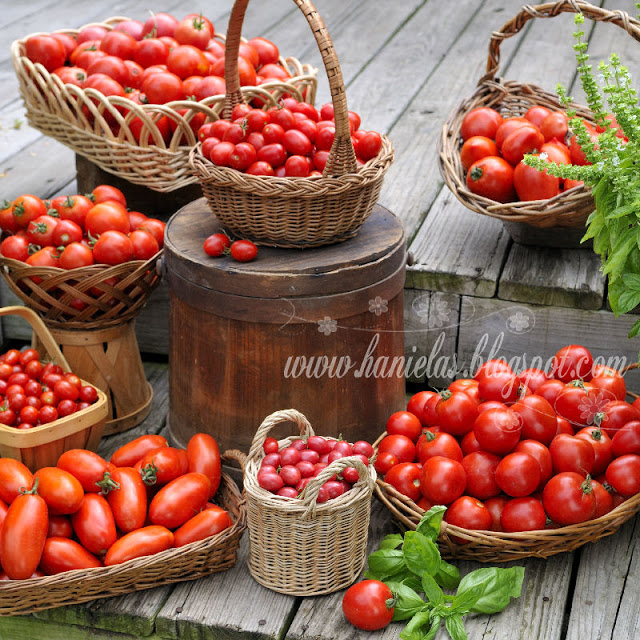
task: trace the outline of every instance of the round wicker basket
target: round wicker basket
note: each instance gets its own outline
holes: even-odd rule
[[[116,96],[107,97],[97,91],[63,83],[57,75],[50,73],[40,64],[34,64],[24,55],[27,37],[12,42],[11,55],[29,124],[43,133],[56,139],[104,170],[118,177],[160,192],[169,192],[197,182],[189,167],[188,158],[190,150],[197,140],[190,122],[202,113],[207,121],[218,120],[224,105],[224,95],[213,96],[199,102],[187,100],[158,104],[139,104],[129,99]],[[317,69],[292,57],[279,60],[292,76],[287,82],[269,81],[257,87],[242,87],[241,92],[248,102],[257,97],[268,106],[275,106],[283,95],[290,95],[313,104],[317,85]],[[93,23],[74,30],[63,30],[59,32],[75,36],[85,27],[99,25],[110,30],[127,17],[112,17],[100,23]],[[164,115],[170,119],[175,130],[169,141],[164,139],[157,123]],[[143,123],[137,136],[129,125],[134,121]],[[224,44],[225,36],[216,33],[215,38]]]
[[[322,178],[283,178],[252,176],[226,167],[218,167],[202,155],[199,144],[192,150],[189,161],[214,214],[229,231],[263,245],[291,248],[314,247],[343,241],[355,235],[371,212],[378,199],[384,175],[394,159],[391,142],[384,135],[381,153],[358,169],[350,131],[344,82],[332,41],[321,18],[309,0],[294,0],[305,16],[315,36],[329,80],[335,116],[335,138]],[[230,114],[233,107],[246,99],[240,91],[237,58],[241,29],[248,0],[236,0],[231,15],[226,44],[226,65],[227,92],[224,114]]]
[[[517,15],[491,34],[486,71],[472,96],[462,101],[453,111],[444,125],[438,143],[438,156],[440,172],[447,186],[464,205],[473,211],[509,222],[524,222],[532,226],[541,228],[558,227],[565,228],[582,227],[594,207],[590,187],[584,185],[575,187],[548,200],[526,201],[507,203],[499,203],[473,193],[467,188],[464,169],[460,157],[460,133],[462,121],[468,112],[479,107],[490,107],[499,111],[503,117],[522,116],[531,106],[538,105],[554,110],[565,110],[556,96],[535,85],[503,80],[497,76],[500,57],[500,45],[503,40],[520,32],[529,20],[536,18],[551,18],[562,13],[582,13],[585,17],[594,21],[610,22],[625,30],[634,39],[640,41],[640,22],[622,11],[612,11],[592,5],[582,0],[562,0],[538,5],[525,5]],[[593,123],[593,115],[589,109],[572,103],[578,116]]]

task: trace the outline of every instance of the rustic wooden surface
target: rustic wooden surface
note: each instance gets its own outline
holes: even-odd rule
[[[614,318],[606,307],[604,282],[597,258],[587,249],[555,249],[518,244],[501,222],[467,211],[445,187],[437,169],[435,144],[445,119],[460,100],[471,94],[485,67],[489,34],[517,13],[523,0],[460,0],[454,4],[440,0],[374,1],[315,0],[340,57],[350,107],[361,114],[364,127],[386,132],[394,143],[397,159],[386,176],[380,202],[402,220],[414,263],[408,269],[405,293],[405,355],[417,364],[408,377],[418,388],[428,382],[439,388],[493,354],[512,358],[549,358],[557,348],[573,341],[586,344],[602,358],[637,359],[638,344],[625,337],[632,321]],[[378,633],[359,632],[344,622],[339,608],[340,594],[310,599],[288,598],[256,585],[244,567],[248,539],[245,535],[237,567],[207,579],[20,617],[0,619],[0,640],[39,638],[74,640],[201,638],[389,639],[398,637],[400,624]],[[637,518],[613,536],[571,554],[527,562],[523,597],[497,616],[472,616],[465,622],[470,639],[608,640],[640,636]],[[75,27],[118,14],[145,19],[147,14],[135,0],[83,3],[72,0],[34,0],[5,4],[0,39],[0,198],[13,198],[24,192],[47,197],[75,191],[97,177],[79,160],[77,177],[75,153],[27,126],[9,55],[9,43],[32,32]],[[562,81],[578,101],[583,97],[575,82],[571,15],[532,21],[522,33],[502,43],[500,76],[535,83],[549,91]],[[283,52],[320,67],[321,60],[307,24],[290,0],[253,1],[247,13],[244,36],[265,35],[278,43]],[[140,349],[163,360],[168,352],[168,286],[158,287],[136,324]],[[168,377],[166,364],[152,362],[149,355],[144,370],[155,391],[150,416],[134,431],[112,436],[102,444],[105,455],[137,433],[167,431]],[[637,79],[640,75],[637,43],[611,24],[586,25],[594,61],[618,51]],[[225,32],[232,0],[221,0],[208,8],[190,0],[170,0],[155,9],[181,14],[203,11]],[[394,528],[387,515],[374,501],[371,541]],[[167,218],[171,211],[164,199],[141,197],[151,205],[146,213]],[[637,13],[633,0],[597,0],[604,7]],[[2,326],[5,338],[24,338],[27,332],[9,321]],[[321,71],[317,103],[328,101],[328,84]],[[7,305],[12,299],[4,285],[0,287],[0,303]],[[629,387],[640,391],[640,379],[629,377]],[[465,562],[462,573],[475,567]]]

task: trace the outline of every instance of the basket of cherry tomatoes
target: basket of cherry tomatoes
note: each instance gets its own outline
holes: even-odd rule
[[[122,325],[136,316],[160,281],[158,265],[164,242],[164,222],[139,212],[127,210],[126,198],[120,190],[109,185],[99,185],[90,194],[61,195],[48,202],[32,194],[24,194],[1,205],[0,222],[3,238],[0,248],[0,265],[7,285],[25,304],[39,313],[49,327],[64,329],[91,329]]]
[[[275,591],[292,595],[309,596],[329,593],[350,586],[360,573],[365,562],[372,495],[376,473],[370,462],[374,452],[372,444],[362,441],[351,443],[343,440],[316,435],[306,418],[296,410],[291,409],[276,412],[266,417],[256,432],[244,464],[244,485],[250,541],[249,570],[256,581]],[[269,435],[274,429],[280,429],[291,424],[295,425],[299,434],[278,440]]]
[[[66,145],[104,170],[129,181],[162,192],[168,192],[196,182],[188,166],[189,151],[196,141],[196,131],[203,122],[217,119],[223,106],[225,89],[224,35],[217,33],[212,22],[203,15],[190,14],[181,19],[159,11],[144,21],[115,17],[75,29],[33,34],[12,43],[11,54],[30,125]],[[243,94],[247,100],[274,106],[283,94],[314,102],[317,70],[291,57],[283,58],[276,44],[262,37],[240,42],[239,63]]]
[[[426,511],[436,503],[447,506],[439,541],[442,552],[449,557],[473,559],[485,562],[503,562],[532,556],[545,557],[568,551],[611,534],[640,510],[640,401],[626,402],[626,383],[622,372],[601,364],[595,364],[589,351],[580,345],[570,345],[556,352],[548,372],[531,368],[516,374],[505,360],[490,360],[479,367],[473,378],[455,380],[444,392],[422,391],[410,398],[406,411],[395,412],[389,419],[386,430],[375,443],[377,454],[375,465],[378,473],[376,493],[404,528],[415,528]]]
[[[0,534],[0,614],[10,616],[153,588],[166,584],[195,579],[235,566],[240,538],[246,526],[246,510],[239,489],[231,478],[221,470],[221,463],[236,458],[221,455],[215,440],[210,434],[199,433],[192,436],[185,449],[169,446],[165,438],[154,434],[142,435],[123,444],[108,458],[81,447],[66,450],[54,459],[31,470],[17,460],[0,456],[0,514],[4,522]]]
[[[551,4],[522,7],[520,13],[491,35],[486,73],[479,81],[475,92],[455,108],[444,125],[438,143],[438,154],[440,173],[451,191],[468,209],[511,223],[525,223],[531,227],[544,228],[554,227],[569,228],[583,227],[594,206],[591,188],[578,181],[563,180],[525,165],[522,161],[523,155],[533,153],[556,163],[587,164],[583,151],[568,126],[566,111],[557,96],[534,85],[497,78],[501,41],[520,32],[529,20],[536,18],[550,18],[564,12],[581,12],[590,20],[610,22],[624,29],[635,39],[640,39],[633,24],[616,13],[580,1],[573,3]],[[582,118],[594,142],[601,131],[596,128],[593,115],[587,107],[571,103],[578,117]],[[618,128],[619,137],[625,136]]]

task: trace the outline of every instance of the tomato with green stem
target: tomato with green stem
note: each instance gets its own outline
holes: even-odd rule
[[[368,631],[375,631],[385,627],[392,621],[395,610],[395,598],[388,586],[380,580],[364,580],[349,587],[343,596],[342,605],[343,613],[348,622],[357,628]]]

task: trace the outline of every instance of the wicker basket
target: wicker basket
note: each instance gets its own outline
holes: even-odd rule
[[[212,210],[224,227],[238,236],[250,238],[258,244],[290,248],[313,247],[340,242],[354,236],[370,213],[378,199],[384,175],[394,159],[390,141],[383,135],[383,145],[379,155],[358,169],[350,133],[345,89],[339,63],[329,35],[319,15],[309,0],[294,0],[311,27],[322,55],[331,90],[335,116],[335,138],[322,178],[283,178],[254,176],[225,167],[218,167],[202,155],[200,145],[193,149],[189,160]],[[227,89],[225,114],[230,114],[232,107],[244,100],[239,88],[237,57],[241,29],[248,0],[236,0],[231,15],[226,45],[226,68]]]
[[[640,493],[624,502],[610,512],[598,518],[581,523],[552,529],[510,533],[464,529],[443,521],[438,542],[443,557],[456,560],[466,559],[489,563],[506,562],[532,557],[544,558],[560,553],[572,551],[589,542],[594,542],[616,532],[620,526],[640,511]],[[399,492],[391,485],[377,477],[375,490],[376,495],[388,509],[402,528],[415,530],[425,511],[409,498]],[[454,538],[470,541],[465,544],[455,543]],[[373,446],[377,449],[380,440],[386,435],[385,431]]]
[[[255,434],[244,469],[244,490],[247,503],[250,540],[249,571],[256,581],[272,590],[290,595],[309,596],[329,593],[350,586],[358,576],[365,562],[372,493],[376,475],[372,466],[366,467],[357,457],[346,457],[333,462],[308,484],[300,500],[278,496],[263,489],[257,484],[257,473],[264,455],[263,444],[271,429],[283,423],[293,422],[299,429],[299,434],[279,441],[280,447],[286,446],[296,438],[314,435],[314,431],[304,416],[294,409],[273,413],[265,419]],[[341,496],[321,504],[316,504],[317,493],[321,485],[348,465],[359,469],[361,479],[348,491]]]
[[[171,102],[164,105],[152,104],[139,105],[131,100],[117,96],[107,97],[92,89],[84,90],[74,85],[66,84],[39,64],[33,64],[24,54],[27,37],[12,43],[11,54],[29,124],[43,133],[56,139],[111,174],[160,192],[169,192],[197,182],[188,165],[189,150],[197,141],[189,122],[198,114],[203,113],[208,120],[217,120],[224,105],[224,96],[214,96],[197,103],[189,100]],[[315,98],[317,70],[290,57],[280,59],[293,77],[288,82],[270,81],[257,87],[242,87],[242,94],[248,99],[259,98],[269,106],[276,105],[281,96],[290,95],[312,103]],[[175,124],[175,131],[170,140],[165,142],[156,122],[165,115]],[[138,117],[143,124],[138,141],[128,125]],[[113,17],[99,24],[110,30],[118,23],[129,18]],[[84,26],[78,30],[63,30],[60,32],[76,36]],[[216,34],[216,38],[224,43],[224,36]]]
[[[240,491],[229,475],[223,472],[220,485],[215,500],[218,505],[229,511],[233,521],[232,526],[209,538],[149,556],[138,558],[113,566],[70,571],[49,576],[18,581],[0,581],[0,615],[12,615],[23,614],[66,605],[73,605],[99,598],[112,597],[177,582],[197,579],[218,572],[227,570],[235,565],[241,536],[246,526],[246,510]]]
[[[610,22],[624,29],[635,39],[640,41],[640,22],[621,11],[610,11],[590,4],[582,0],[562,0],[538,5],[525,5],[517,15],[506,23],[499,31],[492,32],[490,40],[486,74],[481,78],[475,91],[471,97],[462,101],[452,113],[444,125],[438,143],[439,166],[442,177],[449,188],[464,205],[473,211],[509,222],[523,222],[538,228],[559,227],[568,228],[584,226],[587,216],[595,209],[590,187],[584,185],[576,187],[547,200],[500,203],[470,192],[465,181],[465,172],[460,159],[460,132],[463,118],[470,110],[480,107],[491,107],[499,111],[504,117],[521,116],[532,106],[539,105],[554,110],[564,110],[556,95],[547,92],[535,85],[509,81],[496,77],[499,65],[500,45],[503,40],[520,32],[528,21],[534,18],[550,18],[562,13],[580,13],[594,21]],[[589,109],[573,103],[578,116],[593,123],[593,115]]]
[[[0,424],[0,457],[9,457],[19,460],[32,470],[46,466],[55,466],[59,457],[64,451],[75,448],[96,449],[101,439],[108,412],[106,395],[98,389],[98,399],[93,405],[79,412],[58,419],[52,422],[26,430]],[[44,323],[33,311],[25,307],[16,306],[0,308],[0,316],[14,315],[25,319],[30,325],[48,359],[62,367],[65,372],[71,371],[70,367]]]
[[[0,266],[8,286],[26,305],[40,314],[48,326],[65,330],[80,329],[100,329],[123,324],[135,317],[145,305],[150,294],[160,282],[160,271],[158,264],[164,250],[162,250],[147,261],[135,260],[113,266],[99,264],[67,270],[55,267],[35,267],[18,260],[0,256]],[[71,304],[78,300],[88,305],[83,309],[78,309]]]

